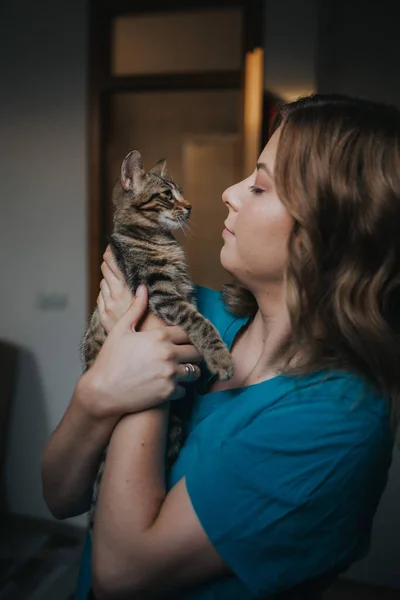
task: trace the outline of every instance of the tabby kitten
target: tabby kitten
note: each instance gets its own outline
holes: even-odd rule
[[[121,177],[113,189],[114,217],[114,228],[111,238],[110,245],[118,265],[132,292],[142,283],[148,288],[150,309],[170,325],[178,325],[184,329],[193,344],[203,356],[209,370],[221,380],[229,379],[233,373],[233,365],[231,355],[213,325],[197,311],[194,299],[194,288],[190,278],[184,251],[171,232],[183,226],[189,217],[191,206],[183,197],[177,185],[167,177],[166,161],[160,161],[146,174],[138,151],[131,151],[124,160],[121,169]],[[91,318],[90,323],[82,344],[82,353],[85,370],[92,365],[106,337],[96,308]],[[171,406],[166,460],[168,469],[176,458],[183,441],[182,419],[176,413],[175,402]],[[94,487],[90,519],[92,526],[101,477],[104,470],[106,450],[105,450]]]

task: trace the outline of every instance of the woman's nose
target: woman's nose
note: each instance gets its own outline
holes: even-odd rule
[[[236,184],[232,186],[231,186],[224,191],[222,195],[222,199],[223,203],[234,210],[238,210],[239,201],[237,192],[236,188],[237,184]]]

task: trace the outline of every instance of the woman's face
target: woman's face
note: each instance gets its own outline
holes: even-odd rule
[[[253,292],[271,287],[271,283],[281,287],[287,260],[287,245],[293,222],[291,217],[277,196],[274,183],[274,173],[275,159],[280,133],[279,128],[272,136],[261,154],[255,170],[248,178],[228,188],[223,194],[222,198],[230,212],[224,224],[226,228],[223,232],[224,245],[221,251],[221,265],[233,275],[246,287]]]

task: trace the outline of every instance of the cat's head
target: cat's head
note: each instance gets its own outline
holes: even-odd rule
[[[115,206],[114,221],[115,225],[129,226],[131,225],[148,227],[160,230],[173,230],[182,227],[190,215],[191,205],[184,199],[178,186],[168,178],[166,161],[161,159],[151,170],[146,173],[143,166],[140,153],[132,150],[125,158],[122,164],[120,178],[113,191],[113,202]]]

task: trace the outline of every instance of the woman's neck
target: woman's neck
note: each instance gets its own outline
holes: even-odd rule
[[[214,382],[210,391],[216,391],[224,389],[242,387],[255,384],[273,377],[278,374],[282,366],[277,359],[277,352],[290,331],[290,322],[286,307],[284,302],[271,303],[272,298],[267,295],[263,299],[263,303],[259,302],[259,307],[254,317],[245,329],[239,331],[232,347],[232,355],[234,360],[235,370],[233,378],[225,382]]]
[[[265,312],[260,306],[255,316],[242,336],[240,345],[237,349],[242,356],[246,356],[246,363],[252,366],[244,380],[243,385],[249,385],[265,379],[278,373],[281,366],[277,359],[278,351],[290,331],[290,322],[286,307],[281,305],[281,310],[272,312],[271,311]]]

